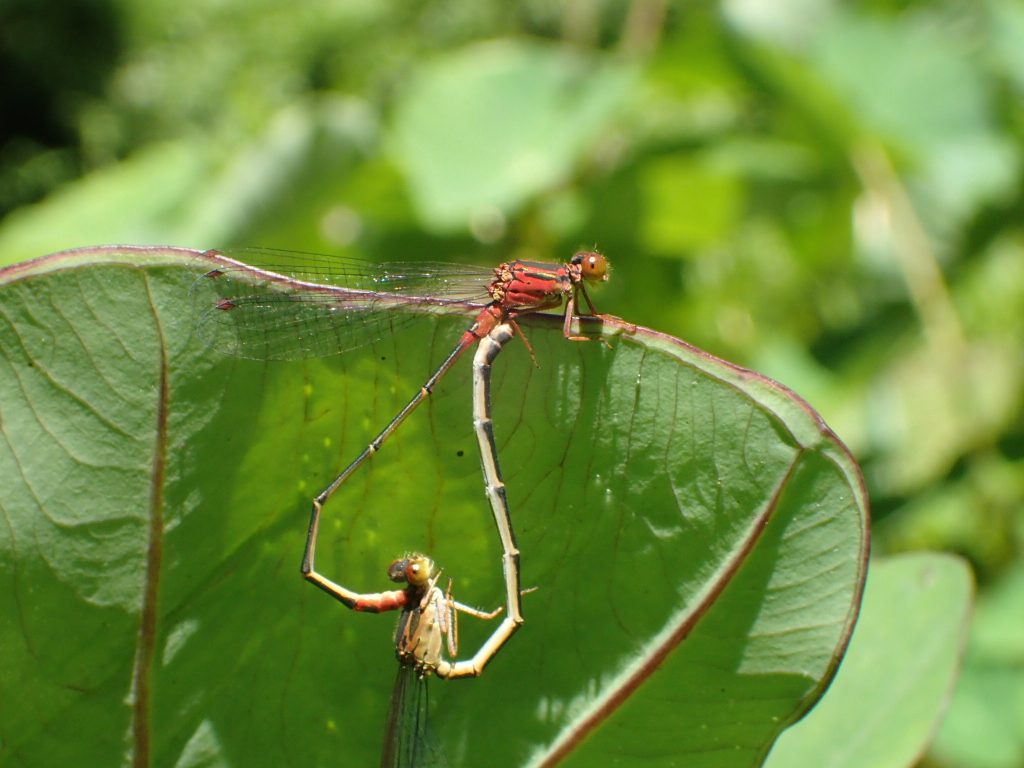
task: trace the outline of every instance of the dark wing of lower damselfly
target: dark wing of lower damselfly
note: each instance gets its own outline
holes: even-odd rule
[[[395,262],[378,264],[351,258],[262,249],[219,250],[220,263],[197,280],[192,289],[193,310],[196,315],[198,338],[224,355],[256,359],[289,360],[338,354],[383,338],[418,318],[437,313],[470,314],[489,299],[487,288],[494,276],[493,268],[434,262]]]
[[[413,666],[402,664],[399,668],[392,695],[385,730],[381,761],[382,768],[439,768],[449,765],[440,744],[430,732],[427,725],[428,709],[428,678],[422,677]]]

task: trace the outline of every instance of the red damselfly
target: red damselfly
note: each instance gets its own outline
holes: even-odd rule
[[[320,515],[324,505],[353,472],[374,454],[419,404],[423,402],[469,346],[479,341],[486,370],[504,343],[518,330],[517,317],[564,305],[563,335],[569,340],[591,340],[573,332],[572,325],[581,294],[591,315],[597,315],[585,286],[608,279],[606,258],[596,252],[579,252],[563,265],[523,261],[506,262],[493,269],[419,262],[372,265],[355,260],[278,251],[245,249],[231,252],[208,252],[224,263],[200,278],[214,286],[218,299],[200,308],[199,333],[210,344],[226,354],[261,359],[291,359],[343,352],[382,337],[416,315],[475,312],[475,319],[442,363],[367,447],[314,498],[301,570],[306,579],[343,602],[338,586],[315,570],[315,553]],[[476,676],[522,622],[519,587],[518,552],[505,498],[492,437],[485,436],[478,430],[485,481],[502,545],[508,615],[474,661],[454,668],[449,677]],[[484,354],[483,342],[493,335],[492,342]],[[477,371],[478,384],[486,376],[481,368]]]

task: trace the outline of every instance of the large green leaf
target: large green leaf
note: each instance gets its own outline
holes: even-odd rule
[[[347,612],[297,575],[310,498],[394,414],[457,339],[465,318],[426,317],[416,329],[339,358],[298,363],[266,363],[220,358],[193,338],[189,288],[210,262],[192,250],[106,248],[60,254],[0,271],[0,510],[0,759],[10,765],[109,764],[128,756],[160,765],[369,765],[376,760],[392,677],[391,619]],[[515,765],[565,751],[575,764],[748,766],[759,763],[779,732],[808,708],[827,685],[845,646],[859,605],[867,547],[866,503],[857,466],[817,415],[789,390],[656,332],[607,321],[608,346],[563,341],[558,318],[536,317],[522,323],[539,363],[534,367],[523,344],[512,344],[495,364],[495,429],[523,559],[526,625],[478,681],[431,683],[435,732],[454,765]],[[498,546],[483,497],[470,416],[467,360],[460,362],[431,399],[326,507],[318,569],[355,590],[383,590],[385,564],[406,549],[428,550],[444,568],[462,601],[489,607],[502,599]],[[473,651],[490,628],[468,618],[460,625],[463,656]]]

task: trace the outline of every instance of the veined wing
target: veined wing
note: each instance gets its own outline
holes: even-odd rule
[[[440,744],[429,731],[427,726],[428,708],[428,679],[420,676],[419,672],[412,665],[400,665],[389,707],[381,760],[381,768],[440,768],[449,765]]]
[[[493,268],[433,262],[393,262],[377,264],[357,259],[264,249],[239,249],[217,253],[222,263],[199,278],[192,289],[199,338],[223,354],[256,359],[286,360],[327,356],[353,349],[392,334],[417,318],[436,313],[468,314],[489,300],[487,288],[494,275]]]

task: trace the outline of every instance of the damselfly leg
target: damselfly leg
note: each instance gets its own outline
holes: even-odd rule
[[[480,344],[474,363],[474,416],[487,492],[501,543],[508,612],[501,624],[472,660],[455,664],[449,677],[476,676],[522,623],[519,583],[519,558],[490,423],[489,367],[505,343],[518,332],[518,317],[564,305],[563,335],[569,340],[592,340],[590,336],[574,334],[572,326],[581,295],[589,310],[597,315],[585,286],[608,279],[608,263],[599,252],[579,252],[563,265],[523,261],[507,262],[488,272],[487,281],[476,268],[454,265],[405,263],[373,266],[360,262],[276,251],[244,251],[225,255],[212,252],[226,263],[204,276],[216,289],[219,299],[201,312],[200,333],[221,351],[245,357],[284,359],[332,354],[365,344],[414,315],[473,311],[476,318],[441,364],[385,428],[313,499],[301,568],[305,579],[345,603],[345,591],[315,570],[315,555],[321,510],[341,485],[374,454],[433,390],[472,343]],[[241,262],[254,257],[263,263],[254,268]],[[472,299],[482,293],[487,302],[482,307]]]

